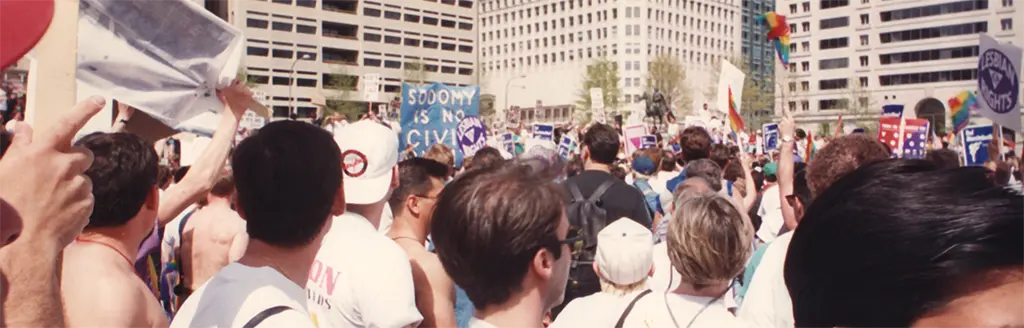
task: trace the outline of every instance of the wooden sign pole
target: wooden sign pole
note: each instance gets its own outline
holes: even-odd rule
[[[38,132],[49,128],[60,114],[71,109],[76,102],[77,33],[78,29],[79,0],[55,0],[53,18],[45,34],[30,53],[32,59],[27,84],[25,119]]]

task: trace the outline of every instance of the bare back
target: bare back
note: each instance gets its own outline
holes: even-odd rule
[[[238,259],[244,251],[248,239],[245,229],[245,221],[239,217],[236,212],[225,206],[207,206],[197,211],[187,222],[183,231],[181,247],[182,261],[182,269],[186,279],[186,287],[191,290],[195,290],[230,263]]]
[[[135,273],[133,265],[109,247],[96,244],[75,242],[65,248],[62,267],[61,290],[64,302],[68,327],[169,327],[169,321],[158,301],[148,287]]]
[[[396,243],[405,251],[410,260],[412,271],[416,301],[416,305],[423,317],[420,327],[453,327],[457,326],[454,312],[455,294],[454,286],[450,278],[444,270],[436,254],[428,252],[423,245],[410,240],[396,239]]]

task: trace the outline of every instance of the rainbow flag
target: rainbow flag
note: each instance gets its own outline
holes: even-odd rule
[[[733,131],[738,133],[744,129],[744,123],[737,110],[732,91],[730,86],[728,89],[729,113],[729,118],[730,126]]]
[[[769,28],[767,39],[773,41],[779,58],[784,67],[788,68],[790,48],[790,29],[786,22],[786,16],[778,14],[774,12],[767,12],[756,17],[756,21],[761,25]]]
[[[950,113],[954,128],[952,133],[957,134],[969,124],[970,112],[977,109],[978,103],[973,92],[964,90],[947,101],[950,108]]]
[[[813,158],[816,151],[816,147],[813,142],[813,132],[808,131],[806,140],[805,155],[803,159],[803,163],[809,163]]]

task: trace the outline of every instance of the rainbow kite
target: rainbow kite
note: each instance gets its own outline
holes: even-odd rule
[[[744,128],[744,123],[737,110],[732,91],[730,86],[728,90],[729,118],[731,130],[735,132],[741,132]]]
[[[956,134],[968,125],[970,116],[970,112],[977,109],[978,105],[977,101],[973,92],[964,90],[957,95],[949,99],[948,102],[950,109],[950,113],[954,128],[952,133]]]
[[[774,41],[777,54],[784,67],[788,68],[790,48],[790,29],[786,22],[786,17],[773,12],[767,12],[756,17],[756,21],[761,25],[770,27],[766,39]]]

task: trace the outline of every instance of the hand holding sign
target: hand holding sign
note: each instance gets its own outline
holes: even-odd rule
[[[87,224],[94,205],[91,180],[83,174],[93,163],[93,154],[85,148],[72,146],[73,137],[91,118],[103,108],[105,101],[102,97],[93,97],[77,104],[54,124],[49,131],[35,135],[28,124],[17,124],[14,138],[8,151],[0,162],[0,178],[6,186],[18,186],[18,188],[0,188],[0,198],[11,208],[13,213],[4,213],[3,242],[13,235],[18,235],[20,239],[30,239],[52,243],[53,250],[59,250],[71,242]]]

